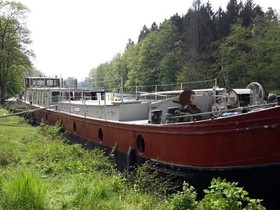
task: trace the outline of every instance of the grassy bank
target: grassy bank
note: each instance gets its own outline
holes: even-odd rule
[[[203,200],[197,202],[195,190],[186,184],[181,192],[168,194],[173,185],[166,180],[162,180],[154,173],[149,173],[148,165],[141,166],[133,175],[122,174],[116,170],[114,165],[100,150],[85,150],[79,145],[69,145],[60,133],[60,125],[48,126],[43,124],[37,127],[32,127],[21,117],[0,118],[0,209],[78,209],[125,209],[129,210],[138,209],[218,209],[216,207],[242,209],[248,205],[248,209],[263,209],[259,200],[250,199],[242,188],[237,187],[235,183],[228,183],[223,180],[215,179]],[[9,113],[5,110],[0,108],[0,116]],[[228,194],[223,194],[226,189]]]

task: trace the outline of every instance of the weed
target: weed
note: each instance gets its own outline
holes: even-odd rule
[[[3,209],[12,209],[33,210],[31,209],[38,210],[42,210],[46,209],[44,201],[45,200],[44,196],[45,192],[40,179],[33,174],[29,174],[19,173],[17,176],[9,180],[2,184],[1,191],[1,199],[0,204]]]
[[[34,122],[34,114],[32,112],[28,112],[29,109],[30,111],[30,108],[23,104],[18,104],[14,102],[9,102],[4,105],[5,109],[6,109],[11,113],[15,113],[24,112],[20,115],[25,119],[26,122],[30,124],[34,124],[35,120]]]
[[[45,135],[49,137],[51,138],[49,139],[62,140],[66,140],[64,136],[64,132],[61,121],[57,121],[55,125],[48,125],[43,121],[42,120],[38,128],[40,134]]]
[[[176,210],[186,210],[184,209],[193,210],[197,208],[198,201],[197,203],[196,198],[197,195],[194,188],[187,183],[185,181],[183,184],[183,190],[176,193],[172,195],[170,199],[169,208],[167,209]]]
[[[3,135],[0,135],[1,140],[0,149],[0,166],[4,167],[9,165],[10,164],[16,163],[19,162],[20,158],[18,154],[17,146],[18,146],[15,142],[9,141],[9,140],[2,137],[1,136]]]
[[[222,178],[213,178],[211,182],[211,187],[210,185],[209,189],[203,190],[206,194],[199,204],[199,209],[210,209],[208,210],[215,209],[237,209],[235,210],[248,209],[261,210],[265,209],[261,204],[261,200],[257,199],[250,199],[248,196],[248,192],[241,187],[238,187],[236,182],[228,182],[225,180],[220,179]]]
[[[11,163],[14,162],[16,162],[17,158],[12,149],[4,149],[6,150],[1,149],[0,152],[0,166],[6,166]]]
[[[128,175],[128,178],[129,184],[133,186],[135,192],[148,193],[154,194],[160,197],[165,197],[168,193],[176,191],[175,190],[178,186],[175,184],[173,175],[168,176],[164,176],[154,169],[154,164],[150,161],[146,161],[145,163],[138,167]]]

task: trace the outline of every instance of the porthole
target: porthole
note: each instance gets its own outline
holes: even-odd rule
[[[140,153],[144,153],[145,151],[145,143],[144,139],[142,135],[138,135],[136,142],[138,152]]]
[[[103,140],[103,132],[101,128],[99,128],[98,133],[98,138],[101,143]]]
[[[73,130],[76,134],[76,123],[74,121],[73,126]]]

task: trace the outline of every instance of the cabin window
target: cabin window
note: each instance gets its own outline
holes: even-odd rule
[[[98,97],[96,92],[91,92],[91,100],[98,100]]]
[[[38,79],[37,82],[37,86],[44,87],[45,85],[45,83],[43,79]]]
[[[63,99],[68,100],[69,100],[69,97],[70,93],[68,92],[64,92],[62,96]]]
[[[50,79],[46,81],[46,86],[51,87],[55,86],[54,85],[53,82],[54,81]]]
[[[136,142],[138,152],[141,154],[145,152],[145,143],[144,139],[142,135],[138,135]]]
[[[45,118],[47,122],[48,120],[48,115],[46,113]]]
[[[105,93],[101,93],[101,100],[105,100]]]
[[[60,80],[53,80],[53,86],[55,87],[59,87],[60,86],[59,81]]]
[[[103,140],[103,132],[101,128],[99,128],[98,133],[98,138],[101,143]]]
[[[52,102],[58,102],[59,100],[60,92],[52,92]]]
[[[81,92],[74,92],[74,100],[81,100],[81,96],[82,96]]]

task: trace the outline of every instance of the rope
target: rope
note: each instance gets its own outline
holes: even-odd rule
[[[2,115],[1,114],[0,119],[2,118],[6,118],[8,117],[21,115],[26,113],[30,113],[41,110],[51,108],[57,107],[57,105],[51,105],[53,106],[44,107],[35,109],[29,110],[24,111],[10,114],[6,115],[8,114]]]

